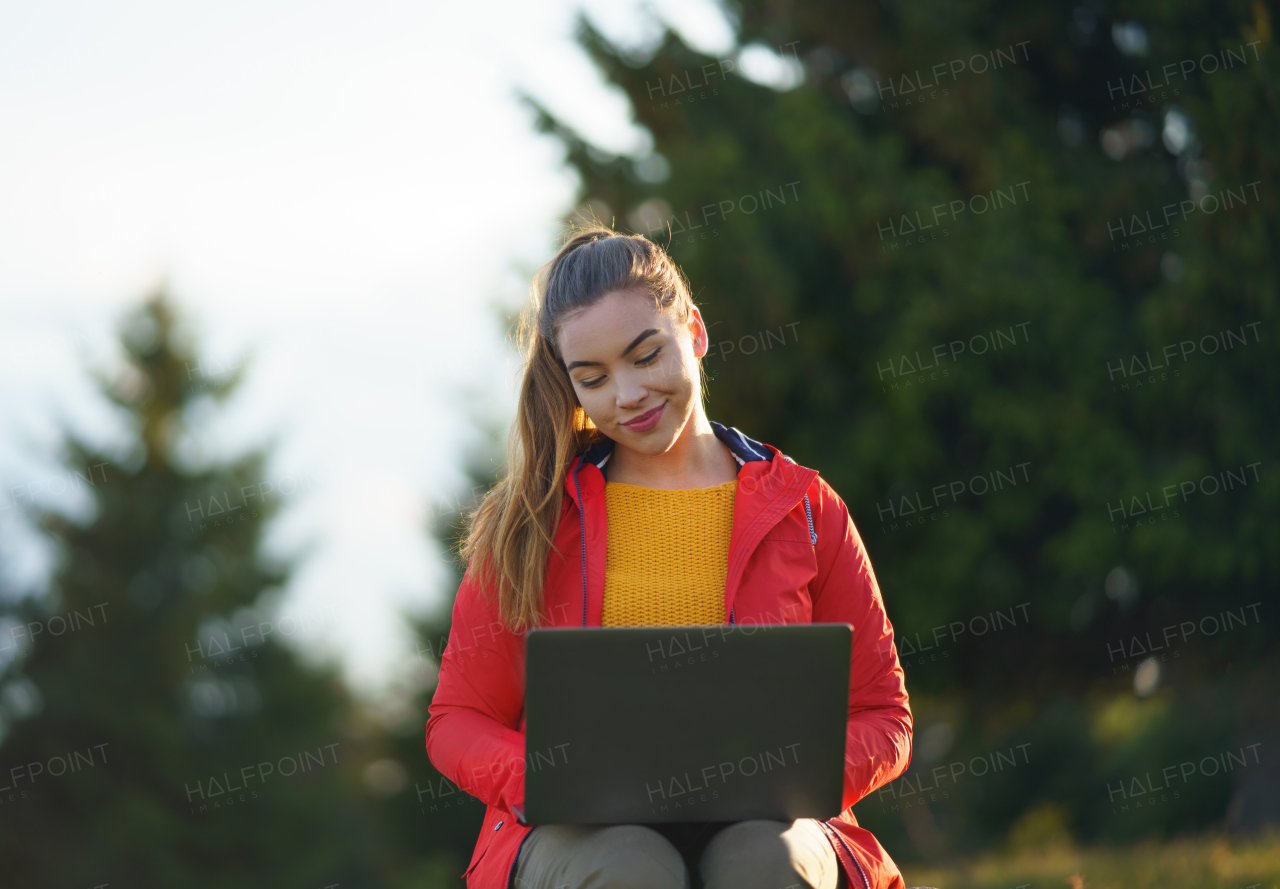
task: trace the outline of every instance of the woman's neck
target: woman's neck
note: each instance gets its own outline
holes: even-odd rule
[[[704,413],[695,412],[670,448],[660,454],[645,454],[617,443],[607,465],[607,481],[652,488],[673,490],[712,487],[737,479],[738,465],[731,452],[716,436]]]

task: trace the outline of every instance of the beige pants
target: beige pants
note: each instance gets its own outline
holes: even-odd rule
[[[522,844],[514,877],[513,889],[690,889],[699,884],[705,889],[842,889],[846,885],[834,850],[815,819],[799,819],[791,823],[762,820],[712,824],[579,826],[545,825],[534,828]]]

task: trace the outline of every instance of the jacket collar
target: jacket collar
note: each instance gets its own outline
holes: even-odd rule
[[[734,428],[711,422],[715,434],[729,449],[739,463],[737,488],[734,501],[733,527],[730,538],[725,591],[725,609],[729,623],[735,622],[735,601],[738,586],[743,577],[747,561],[763,538],[787,513],[800,504],[818,474],[816,470],[800,466],[773,446],[753,440]],[[607,540],[607,513],[605,501],[605,469],[615,443],[606,437],[571,462],[565,480],[569,502],[577,506],[577,524],[581,539],[582,581],[581,626],[600,626],[605,579]],[[591,468],[584,472],[578,471],[589,464]]]
[[[729,448],[740,468],[753,461],[771,461],[774,457],[768,446],[747,436],[735,427],[729,427],[714,421],[709,421],[715,435]],[[607,470],[606,465],[613,452],[615,442],[606,436],[591,446],[581,457],[581,461],[570,468],[574,472],[578,467],[589,463],[596,466],[607,481]]]

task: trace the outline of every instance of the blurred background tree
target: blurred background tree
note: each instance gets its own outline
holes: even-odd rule
[[[291,566],[273,562],[260,551],[262,528],[281,500],[271,496],[263,451],[207,466],[200,461],[201,412],[234,393],[240,373],[216,379],[205,374],[166,294],[160,291],[128,317],[120,332],[125,364],[118,374],[100,379],[104,395],[120,410],[133,440],[118,454],[66,434],[64,465],[89,468],[92,515],[83,522],[53,511],[32,516],[59,548],[50,590],[6,617],[5,641],[18,649],[2,675],[5,735],[0,750],[8,791],[0,812],[0,849],[7,885],[30,887],[116,885],[204,887],[374,885],[379,871],[379,817],[359,779],[368,736],[334,667],[305,666],[280,640],[277,598]]]
[[[1268,759],[1231,777],[1186,784],[1177,802],[1115,812],[1106,789],[1143,772],[1261,740],[1264,751],[1278,744],[1274,591],[1280,583],[1280,482],[1275,474],[1280,365],[1276,360],[1276,65],[1265,3],[866,4],[748,1],[732,5],[740,44],[752,49],[774,86],[748,82],[667,31],[649,54],[613,46],[584,20],[580,40],[655,140],[651,155],[621,158],[599,149],[535,102],[542,130],[559,135],[584,184],[579,212],[668,243],[712,326],[710,414],[820,470],[846,500],[870,550],[900,641],[918,722],[912,775],[1026,742],[1027,761],[1005,775],[956,783],[928,802],[873,795],[856,814],[902,859],[1065,837],[1117,841],[1213,826],[1253,827],[1278,819],[1277,768]],[[1185,640],[1175,657],[1145,666],[1130,638],[1229,609],[1249,619],[1228,633]],[[1258,475],[1218,497],[1197,495],[1136,520],[1131,498],[1257,463]],[[1249,345],[1173,362],[1177,374],[1147,373],[1163,346],[1230,330],[1247,332]],[[1257,183],[1232,209],[1179,215],[1151,239],[1136,237],[1164,206],[1242,188]],[[1184,77],[1180,61],[1225,58],[1227,49],[1249,61]],[[975,639],[997,609],[1017,622]],[[1171,63],[1175,87],[1147,88]],[[950,640],[953,621],[975,631]]]

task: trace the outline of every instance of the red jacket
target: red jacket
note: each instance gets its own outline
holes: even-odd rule
[[[724,604],[731,624],[846,622],[854,626],[842,814],[823,823],[852,889],[901,889],[905,885],[895,864],[871,833],[859,827],[849,807],[906,770],[911,756],[912,718],[892,631],[866,550],[842,500],[815,470],[799,466],[772,446],[751,440],[735,429],[712,422],[713,429],[739,462]],[[457,592],[449,642],[444,652],[426,727],[426,748],[431,761],[444,776],[488,806],[470,865],[464,875],[469,889],[508,889],[521,843],[533,828],[519,823],[513,810],[524,811],[524,636],[508,632],[467,571]],[[606,439],[570,464],[561,519],[546,572],[544,626],[600,626],[606,565],[605,467],[614,442]]]

